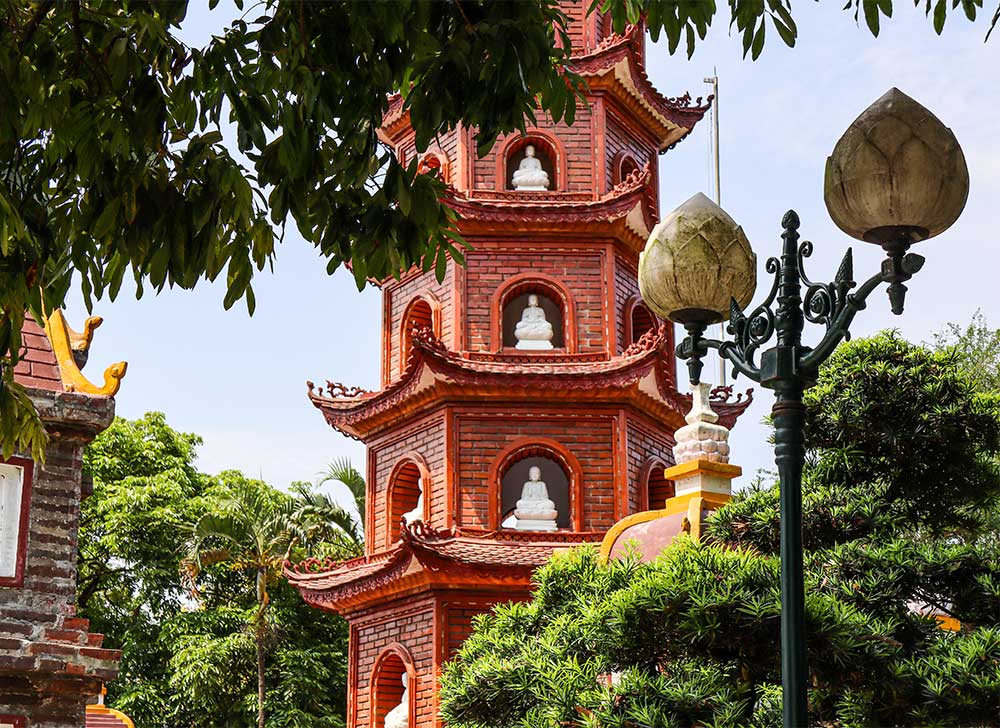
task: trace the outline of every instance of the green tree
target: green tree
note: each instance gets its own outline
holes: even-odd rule
[[[581,82],[567,63],[572,49],[565,16],[555,0],[504,2],[477,0],[380,2],[260,0],[202,48],[188,47],[179,37],[189,3],[140,0],[42,0],[0,3],[0,450],[42,450],[45,436],[21,388],[13,380],[25,310],[37,316],[62,305],[75,279],[87,302],[117,295],[126,276],[134,278],[138,293],[226,277],[226,308],[242,299],[254,311],[253,275],[271,264],[287,224],[292,226],[323,255],[331,272],[349,260],[358,285],[418,266],[442,276],[450,259],[461,263],[463,244],[435,173],[417,174],[416,159],[403,168],[376,135],[391,93],[402,92],[421,152],[439,134],[460,125],[476,129],[480,154],[485,154],[500,133],[517,130],[540,113],[572,123]],[[654,38],[665,34],[671,54],[684,38],[689,55],[715,18],[720,5],[726,6],[747,54],[759,57],[770,25],[785,44],[794,45],[797,32],[788,0],[701,0],[594,0],[591,9],[610,13],[617,31],[645,16]],[[926,0],[926,10],[939,33],[951,7],[974,21],[983,0]],[[893,0],[848,0],[847,7],[877,35],[881,18],[892,16]],[[235,148],[223,140],[226,129],[233,129]]]
[[[995,726],[1000,712],[1000,549],[992,516],[1000,499],[1000,396],[976,389],[951,352],[933,352],[885,334],[842,346],[822,370],[819,385],[807,393],[809,458],[804,483],[807,620],[811,724],[829,726]],[[555,558],[538,573],[533,601],[500,607],[477,621],[475,631],[445,672],[441,695],[443,716],[453,728],[508,726],[773,726],[781,722],[778,486],[764,483],[738,494],[710,520],[705,543],[680,538],[650,565],[628,559],[601,566],[590,548]],[[931,613],[961,621],[961,631],[943,630]]]
[[[358,521],[350,511],[328,495],[306,484],[297,483],[292,487],[298,499],[297,518],[306,523],[314,524],[313,530],[318,526],[321,530],[312,536],[330,542],[344,541],[344,549],[360,552],[363,547],[365,536],[363,523],[366,500],[366,484],[364,478],[346,457],[331,463],[321,475],[316,487],[333,482],[339,483],[346,487],[352,500],[353,509],[358,515]]]
[[[265,728],[266,672],[266,644],[268,637],[268,608],[270,601],[269,588],[282,577],[283,564],[289,559],[295,547],[307,539],[295,518],[294,502],[287,498],[274,497],[249,483],[239,483],[219,505],[220,511],[202,515],[193,526],[189,546],[188,573],[194,584],[205,566],[228,562],[235,570],[249,572],[253,575],[257,608],[252,618],[253,633],[256,655],[259,728]]]
[[[257,723],[257,675],[253,625],[257,609],[254,575],[222,563],[206,568],[199,576],[200,599],[193,601],[180,575],[185,552],[178,537],[206,514],[217,513],[239,493],[251,489],[270,502],[291,503],[290,510],[300,510],[302,502],[233,471],[209,477],[194,467],[199,437],[175,432],[160,413],[151,413],[134,422],[119,418],[85,450],[85,465],[94,482],[94,493],[82,503],[78,595],[80,615],[90,619],[94,630],[106,634],[105,644],[123,651],[121,675],[109,685],[109,704],[126,712],[143,728],[246,728]],[[346,709],[347,625],[341,618],[309,607],[283,579],[268,588],[267,701],[268,725],[293,728],[343,728]],[[346,537],[310,520],[310,550],[340,558],[358,553]]]
[[[968,324],[964,325],[949,323],[933,335],[933,345],[940,350],[952,349],[957,356],[967,375],[979,387],[985,391],[1000,392],[1000,329],[992,329],[981,310],[977,310]]]

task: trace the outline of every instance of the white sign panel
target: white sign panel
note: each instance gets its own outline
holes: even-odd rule
[[[23,493],[24,471],[23,467],[7,464],[0,464],[0,578],[14,578],[16,571],[21,522],[21,506]],[[0,728],[14,728],[9,724],[0,723]]]

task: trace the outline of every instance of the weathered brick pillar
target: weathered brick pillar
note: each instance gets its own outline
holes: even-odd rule
[[[0,618],[0,723],[26,728],[76,728],[83,726],[86,701],[100,692],[102,683],[117,676],[118,651],[101,649],[102,635],[88,633],[88,621],[76,617],[77,542],[82,486],[82,460],[84,445],[111,423],[115,412],[112,397],[68,392],[46,335],[30,321],[24,335],[26,350],[14,376],[26,386],[50,436],[44,463],[23,455],[0,461],[1,500],[7,511],[0,519],[0,550]]]

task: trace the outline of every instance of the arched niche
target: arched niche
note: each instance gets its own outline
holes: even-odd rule
[[[497,156],[497,190],[514,191],[513,175],[526,155],[526,148],[530,145],[535,148],[535,156],[539,159],[542,169],[548,174],[549,184],[547,192],[561,191],[565,185],[566,173],[566,161],[565,154],[558,139],[539,130],[533,129],[527,135],[509,138],[501,147]]]
[[[632,173],[641,169],[641,166],[632,154],[628,152],[622,151],[615,155],[612,161],[612,186],[620,184],[623,181]]]
[[[663,461],[657,458],[652,458],[643,465],[640,476],[642,482],[640,510],[659,510],[664,508],[666,501],[674,496],[674,483],[664,477],[666,465]]]
[[[418,174],[426,174],[436,172],[439,178],[447,184],[450,183],[450,164],[447,156],[440,149],[432,149],[420,156],[417,168]]]
[[[400,523],[403,516],[417,511],[416,516],[423,521],[429,520],[429,503],[430,471],[422,456],[417,453],[408,453],[397,462],[389,477],[387,512],[389,516],[386,547],[390,546],[400,539]]]
[[[575,325],[575,312],[572,300],[561,283],[550,278],[531,274],[523,274],[514,278],[494,296],[492,316],[494,324],[493,337],[497,350],[515,349],[518,343],[515,333],[516,327],[529,303],[529,296],[538,296],[538,304],[545,312],[546,318],[553,328],[552,350],[570,353],[576,352]],[[528,353],[533,350],[521,349]]]
[[[541,471],[541,478],[546,484],[550,500],[554,502],[558,512],[557,527],[563,529],[582,530],[582,481],[579,463],[573,455],[560,444],[547,438],[525,438],[510,446],[497,458],[491,470],[489,527],[493,529],[513,527],[512,515],[517,501],[521,496],[524,484],[528,481],[530,467],[537,466]]]
[[[417,295],[408,303],[401,320],[400,339],[400,355],[399,370],[401,374],[406,368],[412,348],[413,333],[416,328],[430,328],[436,336],[440,336],[440,305],[430,293],[426,292]]]
[[[639,296],[634,296],[627,302],[625,311],[626,347],[637,342],[646,332],[655,331],[658,327],[658,321]]]
[[[370,708],[373,728],[384,728],[387,714],[402,703],[404,692],[403,675],[406,675],[409,687],[407,691],[409,715],[408,725],[416,726],[416,708],[417,678],[412,657],[405,648],[396,642],[383,649],[376,661],[370,680]]]

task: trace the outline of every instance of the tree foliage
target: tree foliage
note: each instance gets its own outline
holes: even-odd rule
[[[807,393],[809,457],[805,477],[806,612],[811,724],[829,726],[995,726],[1000,712],[1000,549],[993,515],[1000,497],[1000,397],[980,390],[964,375],[952,351],[933,352],[887,334],[843,346],[822,370],[819,385]],[[441,694],[443,717],[455,728],[514,726],[734,726],[772,726],[781,723],[778,486],[763,483],[737,495],[710,520],[704,544],[681,537],[652,564],[626,559],[601,566],[590,548],[554,558],[539,574],[533,600],[527,603],[502,606],[479,618],[474,632],[445,672]],[[932,614],[961,620],[961,631],[944,630]]]
[[[241,495],[297,515],[304,502],[233,471],[211,477],[196,470],[195,461],[199,437],[174,431],[157,412],[132,422],[119,418],[86,449],[85,464],[94,481],[94,493],[83,502],[79,543],[78,603],[81,615],[91,620],[93,630],[106,634],[105,645],[123,651],[121,676],[109,685],[109,703],[127,713],[143,728],[242,728],[257,724],[257,692],[255,628],[259,608],[255,593],[255,574],[229,562],[206,567],[199,576],[199,598],[194,600],[182,578],[184,536],[196,522],[211,514],[223,514]],[[285,581],[269,583],[266,633],[268,726],[335,728],[343,725],[346,707],[347,627],[341,618],[310,608]],[[312,549],[343,557],[356,553],[346,536],[326,541],[334,526],[296,515]],[[297,489],[303,494],[312,494],[304,484]]]
[[[383,2],[259,0],[203,48],[188,47],[179,36],[188,1],[38,0],[0,3],[0,415],[0,451],[42,450],[45,436],[21,388],[13,380],[25,309],[38,317],[62,304],[75,281],[90,308],[94,299],[117,296],[127,276],[135,281],[137,295],[169,287],[192,288],[201,280],[226,280],[225,307],[244,299],[251,314],[255,307],[253,275],[271,265],[288,224],[319,251],[331,272],[349,260],[358,286],[419,266],[443,276],[449,261],[464,261],[454,213],[442,200],[443,184],[434,173],[418,174],[415,158],[404,168],[376,135],[392,92],[402,92],[420,151],[438,135],[459,125],[475,129],[480,154],[485,154],[500,133],[518,130],[539,113],[572,123],[582,82],[566,63],[572,51],[567,18],[555,0],[430,2],[426,0]],[[664,34],[672,54],[684,38],[689,56],[719,12],[717,0],[594,0],[590,10],[609,13],[617,31],[645,16],[654,39]],[[728,0],[731,26],[741,35],[745,53],[758,58],[771,26],[785,44],[794,45],[797,33],[790,0]],[[981,0],[923,0],[939,33],[950,9],[975,20]],[[892,16],[893,0],[848,0],[847,5],[877,36],[881,17]]]
[[[977,310],[968,324],[949,323],[933,335],[933,345],[940,350],[952,350],[957,357],[967,376],[983,391],[1000,391],[1000,329],[992,328],[981,310]]]

